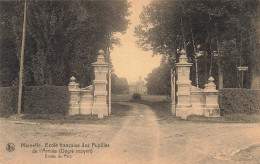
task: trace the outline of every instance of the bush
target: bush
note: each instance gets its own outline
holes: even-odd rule
[[[137,93],[134,93],[132,96],[132,100],[136,101],[141,100],[141,94]]]
[[[64,114],[68,111],[69,107],[69,102],[70,94],[67,86],[25,86],[27,87],[23,87],[22,106],[22,113],[32,113],[47,114],[60,113]],[[1,109],[0,113],[3,114],[9,114],[16,113],[17,109],[18,93],[18,87],[1,87],[0,89],[1,93],[0,100],[1,105]]]
[[[248,114],[252,114],[259,113],[260,111],[260,90],[253,90],[241,88],[232,88],[228,89],[225,89],[221,90],[221,95],[219,99],[219,103],[222,115],[223,114],[242,113]]]

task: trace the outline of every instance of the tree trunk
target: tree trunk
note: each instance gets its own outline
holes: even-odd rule
[[[219,89],[223,89],[223,73],[222,68],[220,62],[220,58],[221,54],[220,56],[221,53],[219,45],[219,43],[217,40],[217,44],[218,56],[218,64],[217,62],[218,66],[218,75],[219,85]]]
[[[213,54],[214,56],[211,43],[212,40],[210,40],[209,35],[209,31],[207,28],[208,39],[210,51],[210,64],[209,73],[209,77],[213,76],[212,75],[213,59]]]
[[[199,83],[198,70],[198,61],[197,57],[198,57],[196,53],[197,53],[197,50],[195,44],[195,39],[193,33],[192,25],[190,25],[192,40],[193,47],[195,62],[195,66],[196,76],[195,80],[196,82],[196,86],[199,87]],[[190,19],[190,24],[191,22],[191,17]]]
[[[52,74],[49,74],[48,83],[48,85],[52,85]]]
[[[220,62],[218,60],[218,74],[219,84],[219,88],[220,90],[223,89],[223,73]]]
[[[256,89],[257,87],[256,83],[257,84],[256,72],[253,68],[251,71],[251,84],[250,88],[252,89]]]
[[[22,41],[21,54],[20,64],[19,79],[19,84],[18,101],[18,114],[20,117],[22,105],[22,96],[23,82],[23,78],[24,62],[24,54],[25,42],[26,26],[26,9],[27,11],[26,6],[27,8],[26,4],[26,0],[24,3],[24,12],[23,29]]]
[[[183,42],[183,47],[185,51],[187,51],[186,42],[184,32],[183,22],[183,18],[181,18],[181,29]]]
[[[204,64],[204,68],[205,72],[204,71],[205,80],[205,84],[209,83],[208,82],[208,78],[207,67],[207,57],[206,56],[208,55],[205,55],[204,61],[205,60]]]

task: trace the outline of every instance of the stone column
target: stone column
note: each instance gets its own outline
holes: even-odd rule
[[[176,63],[177,75],[177,82],[176,82],[178,89],[177,96],[176,115],[177,117],[181,117],[181,119],[187,119],[187,116],[190,114],[191,110],[191,82],[189,76],[190,78],[190,68],[192,65],[192,63],[188,63],[188,59],[186,55],[186,51],[182,49],[181,54],[181,55],[179,59],[179,63]]]
[[[70,82],[68,86],[70,93],[70,103],[69,103],[70,105],[68,114],[70,115],[74,115],[79,114],[79,94],[80,90],[79,88],[79,84],[75,82],[76,79],[73,75],[70,80]]]
[[[216,90],[216,86],[214,82],[213,83],[214,79],[215,78],[211,77],[208,79],[209,83],[207,84],[205,84],[205,88],[204,91],[206,95],[206,100],[205,107],[204,116],[209,117],[220,117],[220,110],[218,102],[218,97],[219,91]]]
[[[98,114],[98,118],[103,118],[103,117],[108,115],[108,107],[106,98],[107,94],[107,86],[106,88],[107,82],[107,77],[108,67],[108,63],[105,62],[104,52],[103,50],[99,50],[97,60],[97,62],[93,63],[92,64],[94,68],[95,79],[93,83],[94,87],[94,99],[92,111],[92,114]]]

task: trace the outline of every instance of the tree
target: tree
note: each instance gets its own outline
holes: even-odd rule
[[[88,2],[84,1],[80,1],[77,3],[73,3],[73,6],[78,13],[78,17],[81,23],[79,30],[77,43],[75,46],[75,56],[72,68],[73,72],[78,78],[81,84],[87,85],[91,84],[91,80],[93,76],[93,70],[91,64],[93,62],[96,60],[97,50],[101,49],[105,50],[107,55],[109,52],[109,48],[113,48],[113,46],[119,44],[119,39],[113,35],[117,32],[125,33],[126,29],[129,22],[125,17],[129,15],[128,11],[129,5],[126,1],[116,1],[94,1]],[[86,13],[86,17],[82,17],[82,13]],[[81,37],[83,33],[88,37]],[[107,61],[111,62],[109,58]]]
[[[112,91],[113,94],[121,94],[128,93],[129,91],[129,86],[127,80],[125,78],[121,78],[117,77],[117,75],[113,73],[111,77]]]
[[[140,16],[141,20],[141,24],[137,26],[135,32],[139,39],[137,43],[141,48],[153,50],[154,54],[161,54],[178,60],[177,49],[185,48],[189,58],[193,63],[197,50],[197,45],[201,45],[201,48],[204,52],[203,57],[198,58],[200,74],[200,80],[202,77],[205,81],[200,81],[200,86],[203,86],[207,80],[209,76],[213,76],[222,85],[221,80],[230,81],[223,84],[226,87],[237,87],[236,81],[238,77],[235,66],[239,58],[250,66],[250,70],[259,70],[259,65],[257,64],[259,59],[258,53],[259,49],[255,41],[259,39],[259,35],[255,35],[258,27],[255,22],[259,19],[259,0],[237,1],[216,1],[212,0],[206,1],[202,0],[196,1],[168,1],[153,1],[145,8]],[[231,74],[235,75],[235,79],[232,79],[228,76],[223,76],[222,70]],[[194,76],[194,65],[191,72],[193,78]]]
[[[13,7],[13,3],[11,2],[1,2],[0,9],[0,50],[1,48],[0,55],[0,78],[1,86],[8,86],[13,83],[16,79],[18,75],[19,69],[19,61],[16,55],[15,49],[15,45],[14,36],[11,30],[10,29],[11,24],[12,12],[8,13]]]
[[[25,54],[24,71],[24,80],[26,85],[67,85],[71,76],[74,75],[79,81],[80,85],[85,86],[91,84],[93,73],[93,69],[90,63],[95,62],[97,55],[98,49],[106,49],[119,43],[119,39],[115,38],[114,33],[119,32],[124,33],[128,24],[126,17],[129,14],[128,9],[129,5],[126,0],[121,1],[117,0],[108,2],[104,1],[85,1],[29,1],[27,4],[27,26]],[[3,9],[1,16],[1,20],[5,19],[6,25],[2,28],[9,29],[9,33],[1,33],[1,43],[5,43],[4,39],[8,38],[13,45],[18,59],[20,58],[20,53],[22,28],[21,26],[23,19],[23,2],[18,1],[16,2],[0,2]],[[13,72],[16,72],[16,68],[12,68]],[[18,78],[16,74],[14,78]]]
[[[159,95],[170,95],[170,91],[172,90],[168,89],[171,87],[170,81],[171,83],[170,77],[171,67],[169,63],[164,59],[162,59],[160,66],[154,69],[153,70],[149,75],[148,73],[147,82],[147,90],[148,94]]]

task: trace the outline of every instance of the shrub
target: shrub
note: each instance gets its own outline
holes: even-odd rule
[[[22,106],[22,112],[25,113],[34,113],[47,114],[60,113],[64,114],[68,111],[69,107],[69,102],[70,94],[67,86],[25,86],[27,87],[23,87]],[[17,109],[18,93],[18,87],[3,87],[1,88],[0,89],[1,93],[0,100],[1,105],[1,109],[0,114],[7,113],[16,113]]]
[[[132,100],[136,101],[141,100],[141,94],[137,93],[134,93],[132,96]]]
[[[241,88],[232,88],[228,89],[225,89],[221,90],[221,95],[219,99],[219,103],[222,115],[223,114],[242,113],[248,114],[252,114],[259,113],[260,111],[260,90],[253,90]]]

